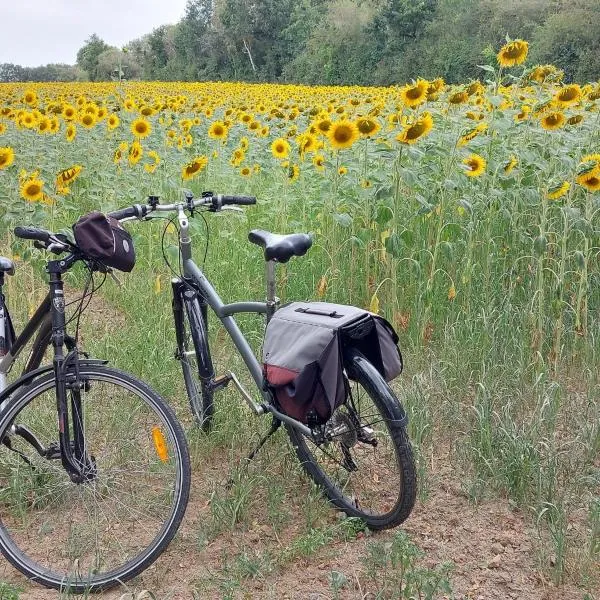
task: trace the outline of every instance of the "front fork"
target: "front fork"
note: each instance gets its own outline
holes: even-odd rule
[[[65,331],[65,304],[63,286],[61,275],[65,266],[61,261],[50,261],[47,266],[50,277],[50,290],[52,325],[51,341],[54,351],[53,367],[55,373],[60,455],[62,464],[73,482],[80,483],[93,479],[96,474],[95,460],[86,452],[85,435],[81,390],[87,391],[88,382],[80,378],[79,367],[79,354],[73,340],[67,337]],[[65,357],[62,349],[66,345],[69,352]],[[69,403],[71,412],[71,420],[69,416]],[[73,436],[71,441],[71,429]]]
[[[177,358],[182,358],[179,354],[184,345],[184,323],[186,307],[183,302],[189,302],[192,308],[189,312],[189,326],[194,330],[189,332],[193,347],[187,350],[196,352],[199,379],[209,385],[213,383],[215,376],[214,369],[210,355],[208,340],[208,309],[206,301],[198,291],[185,282],[178,278],[174,278],[171,283],[173,296],[172,304],[177,342]],[[201,308],[199,318],[195,319],[196,313],[193,309],[194,302]],[[196,323],[195,320],[201,321]]]

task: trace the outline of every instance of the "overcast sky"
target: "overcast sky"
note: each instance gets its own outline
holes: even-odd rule
[[[152,31],[155,27],[179,21],[184,13],[186,0],[13,0],[5,3],[0,20],[0,63],[12,63],[24,66],[37,66],[50,63],[60,63],[75,64],[77,52],[91,34],[96,33],[109,45],[120,47],[132,40]]]

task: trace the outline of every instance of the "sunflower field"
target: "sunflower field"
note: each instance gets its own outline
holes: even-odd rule
[[[282,233],[311,231],[315,244],[307,256],[280,269],[281,299],[312,298],[361,305],[386,316],[399,331],[408,371],[399,384],[411,416],[411,435],[418,453],[423,501],[428,490],[427,457],[443,438],[462,467],[467,493],[478,499],[493,491],[532,511],[543,541],[556,557],[550,570],[554,579],[589,577],[600,560],[600,416],[598,367],[600,355],[600,83],[563,84],[561,71],[550,65],[523,67],[528,43],[516,39],[500,49],[495,66],[484,66],[482,79],[448,87],[443,80],[417,80],[399,88],[317,87],[271,84],[134,82],[0,85],[0,206],[3,253],[38,261],[38,254],[10,236],[14,224],[44,224],[50,228],[68,227],[79,215],[93,209],[108,211],[144,201],[150,193],[173,203],[185,190],[257,195],[258,205],[239,215],[208,217],[211,234],[206,271],[226,300],[263,297],[261,254],[243,239],[250,228],[259,227]],[[163,336],[167,336],[169,270],[163,264],[160,248],[163,225],[131,225],[138,249],[138,265],[121,290],[108,286],[102,293],[130,316],[131,330],[142,327],[142,315],[133,298],[147,297],[146,311]],[[116,363],[148,378],[167,398],[170,385],[144,362],[150,338],[130,335]],[[203,222],[198,222],[195,246],[200,261],[207,235]],[[43,281],[34,272],[31,288],[43,292]],[[556,546],[556,531],[569,543]]]

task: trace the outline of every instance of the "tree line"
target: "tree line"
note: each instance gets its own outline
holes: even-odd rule
[[[530,64],[553,63],[565,71],[565,81],[597,81],[600,76],[600,0],[188,0],[184,15],[177,24],[161,26],[122,49],[110,47],[94,33],[78,52],[76,66],[56,65],[27,69],[13,65],[0,65],[0,81],[88,79],[92,81],[117,79],[174,80],[235,80],[329,84],[387,85],[422,77],[429,78],[442,77],[450,83],[482,77],[479,65],[492,62],[496,51],[506,40],[507,35],[530,41]]]

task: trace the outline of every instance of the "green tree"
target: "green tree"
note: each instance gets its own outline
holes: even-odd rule
[[[98,57],[105,51],[111,47],[107,44],[94,33],[86,41],[84,45],[77,53],[77,65],[87,73],[88,77],[91,81],[95,81],[99,78],[97,70],[98,66]]]

